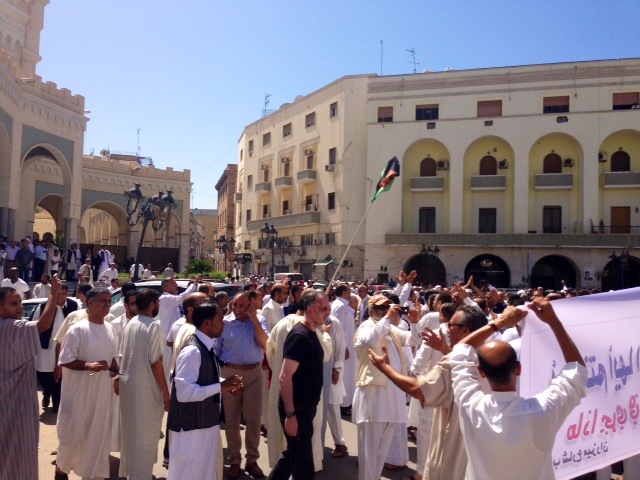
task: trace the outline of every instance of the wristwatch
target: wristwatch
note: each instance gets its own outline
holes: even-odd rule
[[[295,416],[296,414],[296,412],[294,411],[290,412],[287,412],[285,415],[286,418],[291,418]]]
[[[493,330],[498,331],[500,330],[495,321],[493,320],[492,320],[488,322],[488,324]]]

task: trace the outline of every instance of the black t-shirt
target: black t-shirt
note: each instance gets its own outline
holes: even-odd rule
[[[316,406],[319,402],[323,384],[323,350],[316,333],[308,328],[301,322],[294,326],[285,341],[283,358],[297,361],[299,365],[293,376],[293,384],[294,406]]]

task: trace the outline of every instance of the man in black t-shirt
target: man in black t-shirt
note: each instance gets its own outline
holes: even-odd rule
[[[324,293],[319,291],[306,291],[300,298],[299,304],[304,312],[304,319],[293,327],[285,341],[283,352],[283,363],[280,377],[281,391],[278,403],[278,408],[287,444],[286,448],[277,461],[269,476],[269,480],[285,480],[292,476],[294,480],[313,479],[315,475],[312,447],[313,423],[323,384],[323,350],[316,330],[319,326],[323,332],[328,332],[330,328],[325,323],[330,311],[329,303]]]

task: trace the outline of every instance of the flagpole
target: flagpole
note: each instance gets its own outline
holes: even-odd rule
[[[326,292],[333,283],[343,264],[344,259],[345,259],[352,244],[357,234],[367,215],[369,210],[373,204],[373,199],[369,204],[353,235],[351,240],[348,245],[342,257],[339,262],[338,266],[335,271],[330,281],[325,290]]]

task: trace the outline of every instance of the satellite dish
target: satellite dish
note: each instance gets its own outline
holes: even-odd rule
[[[106,149],[103,149],[99,152],[102,157],[108,157],[110,155],[110,151]]]

